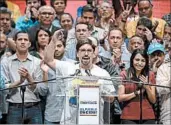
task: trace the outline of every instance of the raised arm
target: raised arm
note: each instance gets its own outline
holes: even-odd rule
[[[52,39],[49,44],[45,49],[44,56],[44,61],[47,65],[53,69],[57,68],[56,67],[56,60],[54,58],[54,54],[56,46],[56,41],[63,39],[63,34],[61,30],[57,30],[52,37]]]

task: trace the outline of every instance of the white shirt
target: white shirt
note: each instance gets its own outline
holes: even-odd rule
[[[164,124],[167,120],[171,120],[171,99],[170,101],[171,97],[171,93],[170,89],[167,88],[157,87],[157,90],[160,96],[161,100],[161,112],[160,116],[161,114],[160,118],[161,116],[161,120]],[[157,71],[156,84],[159,85],[171,87],[171,80],[170,82],[171,74],[171,62],[166,62],[168,63],[163,63],[159,68]]]
[[[76,69],[80,69],[81,73],[79,73],[83,76],[86,76],[85,70],[79,67],[79,64],[76,65],[68,62],[61,61],[57,61],[56,64],[56,72],[61,72],[59,73],[63,75],[61,76],[66,76],[71,75],[75,73]],[[63,113],[63,118],[61,120],[61,124],[65,123],[66,124],[76,124],[77,108],[79,107],[74,107],[69,105],[69,96],[66,96],[66,100],[65,109]],[[114,95],[115,90],[113,85],[111,81],[103,80],[99,79],[98,82],[101,86],[100,87],[101,89],[99,90],[102,90],[101,93],[107,95]],[[92,75],[92,76],[107,77],[109,78],[110,76],[107,71],[106,71],[95,65],[93,65],[92,69],[90,71]],[[66,84],[66,95],[69,94],[70,89],[72,88],[72,84],[71,79],[65,80]],[[104,100],[101,99],[100,118],[100,123],[103,123],[103,110]]]

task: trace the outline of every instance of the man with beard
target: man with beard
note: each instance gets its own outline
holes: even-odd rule
[[[105,77],[109,77],[110,75],[104,70],[93,64],[93,58],[95,57],[94,53],[95,49],[95,47],[91,40],[84,40],[84,42],[81,42],[76,45],[77,56],[79,60],[79,64],[74,64],[54,59],[55,45],[56,43],[59,39],[60,38],[59,31],[58,31],[56,32],[55,32],[52,39],[50,43],[47,47],[45,51],[45,56],[44,60],[46,64],[52,68],[56,73],[56,76],[61,76],[76,75],[87,76],[91,75]],[[111,82],[110,82],[106,80],[98,80],[98,84],[99,83],[102,85],[100,87],[103,92],[106,96],[102,99],[101,106],[100,110],[101,109],[100,113],[102,114],[103,112],[103,105],[104,101],[107,101],[112,102],[114,99],[114,97],[109,95],[114,95],[114,92],[115,90]],[[66,122],[70,124],[76,124],[76,117],[74,116],[77,116],[77,104],[73,105],[68,105],[68,110],[65,110],[68,112],[67,116],[64,116],[68,119],[67,120]],[[63,80],[63,82],[66,82],[64,87],[62,88],[65,93],[66,94],[70,94],[65,90],[71,90],[73,86],[71,80]],[[66,104],[68,103],[72,104],[69,101],[68,97],[66,97]],[[103,123],[103,117],[100,118],[100,123]]]
[[[101,3],[100,4],[98,10],[99,19],[96,25],[96,26],[101,28],[105,30],[105,31],[109,31],[110,27],[113,26],[117,26],[117,24],[115,18],[114,10],[112,4],[106,1],[105,1]]]

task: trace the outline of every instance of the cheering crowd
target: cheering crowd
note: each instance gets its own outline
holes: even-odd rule
[[[78,98],[75,91],[78,84],[80,84],[79,80],[69,79],[62,79],[62,77],[71,76],[94,76],[108,78],[120,78],[119,81],[103,79],[98,79],[96,84],[100,85],[100,94],[103,95],[100,100],[100,119],[99,124],[156,124],[171,125],[171,120],[171,56],[171,12],[161,18],[157,18],[153,16],[153,0],[87,0],[86,6],[80,6],[77,10],[77,17],[74,19],[70,13],[64,13],[67,6],[67,0],[50,0],[50,5],[46,4],[46,0],[25,0],[26,6],[24,15],[21,15],[19,6],[7,0],[1,0],[0,3],[0,124],[7,124],[77,124],[78,104]]]

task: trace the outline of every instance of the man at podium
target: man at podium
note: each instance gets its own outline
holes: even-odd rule
[[[60,73],[61,77],[64,76],[91,76],[101,77],[105,77],[109,78],[111,76],[105,70],[93,64],[93,58],[95,57],[94,53],[96,47],[90,39],[87,39],[83,41],[78,42],[76,47],[77,55],[77,56],[79,60],[79,64],[74,64],[67,62],[54,59],[55,43],[59,40],[63,40],[63,36],[62,32],[59,30],[54,33],[54,34],[51,41],[47,47],[45,51],[44,62],[51,68],[55,71]],[[99,124],[103,124],[103,107],[104,101],[106,101],[110,102],[114,101],[114,97],[115,89],[111,81],[102,79],[97,79],[98,86],[99,84],[100,86],[100,94],[102,95],[100,101],[100,108],[101,106],[99,113]],[[66,111],[65,118],[61,118],[61,125],[63,121],[66,124],[77,124],[77,116],[78,112],[77,108],[77,101],[73,99],[75,98],[66,97],[66,102],[62,102],[65,108],[64,110]],[[67,90],[69,90],[73,88],[73,80],[64,80],[63,84],[66,86],[64,88],[67,94]],[[83,124],[91,123],[87,121]],[[59,73],[55,76],[59,77]],[[79,82],[76,84],[80,84]]]

